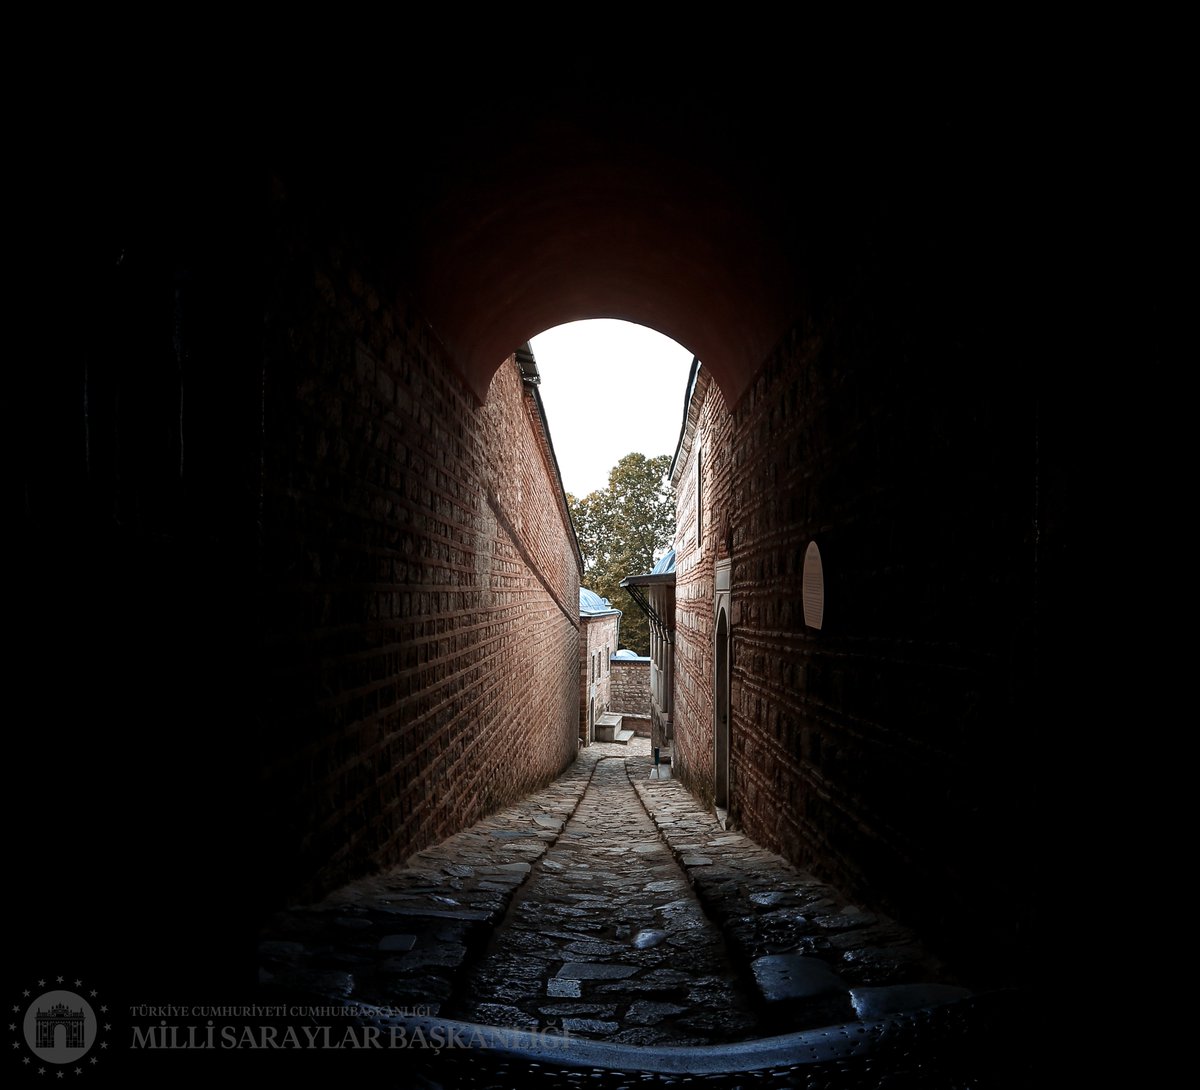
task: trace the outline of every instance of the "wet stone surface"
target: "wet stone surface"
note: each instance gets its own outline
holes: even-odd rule
[[[264,1001],[365,1004],[517,1028],[555,1028],[616,1044],[689,1046],[735,1041],[932,1006],[968,995],[901,925],[847,901],[837,890],[717,822],[677,779],[650,780],[649,743],[637,738],[627,746],[598,743],[586,749],[555,783],[407,860],[403,865],[344,887],[320,903],[279,912],[259,938],[259,978]]]
[[[629,781],[624,761],[608,759],[598,763],[592,781],[561,836],[531,873],[477,968],[467,978],[462,1000],[445,1014],[467,1020],[480,1020],[499,980],[522,974],[524,995],[511,1001],[543,1028],[558,1027],[577,1035],[603,1040],[626,1040],[630,1029],[655,1031],[634,1035],[645,1043],[672,1044],[716,1043],[736,1039],[755,1023],[751,1000],[729,962],[719,932],[704,915],[685,874],[662,841]],[[690,937],[686,953],[664,941],[683,930]],[[683,1019],[703,1014],[700,1024],[684,1024]],[[535,976],[540,986],[534,995],[529,987]],[[553,939],[558,949],[546,950],[546,939]]]
[[[707,916],[719,925],[734,964],[752,967],[758,1022],[754,1035],[817,1027],[856,1016],[851,989],[863,1011],[894,1003],[893,1009],[914,1009],[966,995],[944,966],[922,949],[909,931],[884,916],[847,902],[840,892],[740,834],[722,829],[715,816],[703,810],[679,781],[649,779],[650,760],[633,755],[626,761],[632,781],[664,841],[684,868]]]
[[[793,955],[769,955],[756,959],[752,964],[752,969],[764,998],[769,1002],[805,998],[840,991],[849,991],[847,984],[824,962],[815,958]]]
[[[553,785],[416,854],[393,870],[346,885],[321,903],[281,911],[264,930],[259,947],[259,979],[265,999],[318,1003],[331,1000],[440,1013],[454,991],[473,952],[482,948],[507,911],[513,894],[557,836],[543,827],[548,822],[561,826],[579,804],[600,753],[574,762]],[[505,1011],[505,993],[539,995],[539,982],[518,971],[511,980],[497,980],[493,1006],[486,1013],[508,1020],[496,1024],[529,1026],[535,1023],[522,1014],[520,1020]]]

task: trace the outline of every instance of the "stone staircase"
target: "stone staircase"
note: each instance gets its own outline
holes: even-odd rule
[[[600,715],[597,719],[595,728],[596,742],[610,742],[620,744],[627,744],[635,735],[634,731],[623,727],[623,715],[610,712]]]

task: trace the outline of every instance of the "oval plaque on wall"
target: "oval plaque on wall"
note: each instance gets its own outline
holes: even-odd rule
[[[822,626],[824,603],[824,585],[822,561],[819,549],[815,541],[811,541],[807,547],[804,559],[802,577],[802,593],[804,624],[819,630]]]

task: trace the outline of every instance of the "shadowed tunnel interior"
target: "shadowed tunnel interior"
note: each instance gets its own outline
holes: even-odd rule
[[[539,457],[519,374],[504,363],[529,337],[560,322],[607,315],[655,327],[698,355],[727,416],[712,447],[714,553],[732,561],[730,686],[734,812],[749,836],[917,928],[932,948],[998,982],[1036,974],[1046,930],[1027,891],[1056,873],[1055,770],[1068,741],[1059,717],[1065,685],[1050,669],[1063,630],[1073,362],[1058,355],[1039,301],[1044,195],[1031,168],[1041,153],[1039,129],[994,104],[887,96],[864,109],[838,108],[780,77],[742,83],[597,81],[587,66],[558,81],[496,81],[451,111],[400,80],[388,112],[281,94],[261,105],[261,126],[200,127],[177,146],[154,152],[135,122],[79,117],[83,180],[52,176],[46,251],[59,275],[57,321],[16,377],[17,455],[6,467],[16,518],[15,677],[28,695],[5,770],[14,873],[36,878],[17,912],[34,961],[42,948],[143,992],[252,990],[254,932],[264,913],[399,860],[553,778],[574,755],[578,702],[578,562],[558,497],[528,488]],[[825,627],[806,630],[799,607],[804,548],[819,540],[827,578]],[[711,614],[711,569],[699,568],[694,586]],[[101,938],[87,913],[97,899],[110,906]]]

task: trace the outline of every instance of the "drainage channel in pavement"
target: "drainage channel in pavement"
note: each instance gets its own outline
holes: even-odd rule
[[[630,783],[624,759],[602,759],[570,821],[517,892],[482,961],[468,973],[461,998],[442,1013],[466,1021],[531,1030],[555,1027],[575,1035],[621,1044],[702,1045],[753,1036],[758,1028],[753,1006],[729,960],[722,935],[705,915],[684,873],[663,842]]]
[[[447,1060],[450,1066],[434,1077],[438,1085],[500,1085],[512,1074],[574,1086],[585,1069],[591,1085],[624,1085],[620,1070],[688,1082],[688,1070],[721,1084],[747,1065],[772,1062],[764,1080],[789,1085],[875,1085],[873,1079],[911,1069],[921,1079],[933,1073],[923,1048],[952,1065],[954,1085],[991,1085],[972,1081],[982,1031],[984,1064],[996,1058],[993,1012],[1011,1013],[1011,997],[972,996],[898,924],[846,902],[836,890],[720,824],[675,779],[651,779],[648,749],[601,744],[590,747],[554,783],[381,874],[352,883],[318,904],[281,912],[260,937],[260,979],[263,997],[333,1001],[361,1009],[368,1021],[470,1026],[487,1033],[531,1034],[532,1048],[474,1048]],[[543,1032],[570,1048],[546,1058]]]

